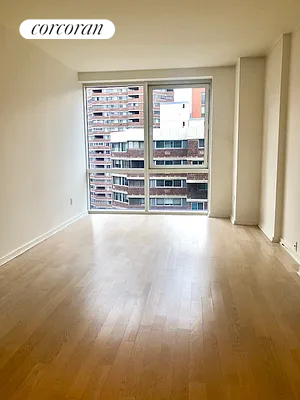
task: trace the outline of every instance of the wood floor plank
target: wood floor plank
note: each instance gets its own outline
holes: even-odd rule
[[[280,246],[270,243],[258,228],[233,226],[229,221],[192,216],[132,215],[92,215],[79,221],[0,268],[0,398],[7,400],[251,400],[300,400],[300,278],[297,265]]]

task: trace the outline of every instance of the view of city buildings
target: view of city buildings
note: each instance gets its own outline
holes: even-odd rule
[[[145,158],[144,149],[144,114],[143,110],[144,98],[142,86],[124,86],[120,87],[87,88],[87,108],[89,168],[95,170],[90,175],[90,209],[145,209],[145,192],[144,169]],[[205,88],[191,88],[187,89],[154,89],[152,107],[153,111],[152,132],[153,136],[152,165],[158,167],[161,171],[149,174],[149,210],[207,211],[208,177],[207,172],[199,173],[192,170],[204,163],[205,142],[204,137],[205,111]],[[186,168],[186,172],[175,173],[170,170],[172,166],[176,168]]]

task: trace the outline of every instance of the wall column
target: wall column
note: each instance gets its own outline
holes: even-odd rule
[[[258,225],[259,221],[260,203],[261,175],[262,142],[263,126],[264,95],[265,75],[265,59],[262,57],[247,57],[238,59],[236,71],[235,123],[234,140],[234,158],[233,179],[232,214],[231,219],[234,224],[249,225]]]

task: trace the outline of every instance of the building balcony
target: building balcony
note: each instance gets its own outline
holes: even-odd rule
[[[125,87],[120,88],[116,87],[113,87],[110,91],[109,88],[104,88],[100,89],[92,90],[92,96],[98,97],[105,96],[103,97],[111,96],[122,95],[126,95],[126,94],[128,90],[125,85]],[[127,90],[124,90],[125,89]]]
[[[112,181],[107,182],[100,178],[101,179],[95,180],[93,177],[93,181],[90,181],[90,184],[91,190],[97,190],[112,191]],[[108,179],[106,178],[105,178],[106,180]],[[103,188],[105,189],[102,189]]]
[[[89,106],[87,110],[89,112],[87,113],[102,112],[109,112],[107,113],[114,112],[122,112],[128,111],[128,107],[121,107],[107,108],[103,108],[99,103],[95,104],[95,103]],[[127,101],[125,104],[127,105]],[[124,102],[122,103],[123,105],[124,103]],[[121,104],[121,100],[120,103]]]
[[[93,126],[89,129],[92,129],[96,127],[103,128],[123,127],[127,127],[127,126],[132,123],[127,122],[129,121],[124,122],[120,122],[106,123],[98,122],[101,120],[100,119],[96,120],[93,120],[89,123]],[[108,133],[104,131],[102,131],[100,132],[106,133]],[[127,118],[122,118],[125,119]]]
[[[143,93],[143,87],[141,86],[129,86],[128,89],[128,94],[133,93],[139,93],[137,92]]]
[[[96,132],[88,134],[88,136],[89,142],[93,142],[92,143],[96,142],[96,143],[100,141],[103,142],[111,142],[110,135],[108,132]]]
[[[143,104],[142,102],[136,106],[129,106],[128,104],[128,109],[125,111],[128,111],[130,113],[130,111],[141,111],[139,112],[143,111]],[[130,115],[132,114],[128,114]]]
[[[106,150],[109,151],[112,149],[108,146],[102,145],[94,145],[91,147],[90,145],[90,150],[97,150],[102,151]],[[92,156],[93,156],[92,152],[91,155]]]
[[[120,209],[127,209],[128,207],[128,203],[126,202],[122,202],[117,200],[113,200],[112,203],[113,208]]]
[[[91,159],[90,157],[90,162],[94,164],[111,164],[111,161],[110,160],[106,160],[101,157],[97,158],[92,157]]]
[[[108,170],[111,169],[111,163],[110,165],[100,164],[90,163],[90,169]]]
[[[103,189],[96,189],[91,186],[90,189],[92,195],[103,194],[110,194],[110,198],[111,197],[112,189],[105,188]]]
[[[95,202],[95,203],[91,201],[91,209],[96,210],[107,209],[107,208],[111,209],[112,208],[111,206],[111,202]]]
[[[102,99],[100,100],[96,100],[89,103],[89,106],[97,106],[101,108],[101,111],[103,111],[103,105],[119,104],[126,104],[128,103],[128,99],[124,100],[106,100]],[[127,98],[127,95],[126,96]]]
[[[90,199],[93,200],[95,202],[104,202],[111,201],[112,199],[112,197],[110,195],[104,196],[99,197],[92,193],[91,192]]]
[[[90,159],[107,157],[111,157],[110,156],[110,150],[106,149],[107,150],[95,149],[90,149],[89,154]],[[108,151],[109,153],[105,153],[105,151]]]
[[[116,192],[120,192],[125,193],[127,194],[128,190],[128,186],[124,185],[120,185],[114,184],[112,186],[112,191]]]

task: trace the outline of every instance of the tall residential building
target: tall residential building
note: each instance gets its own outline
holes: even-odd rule
[[[206,93],[204,88],[192,88],[192,99],[191,101],[192,107],[191,119],[198,118],[203,118],[205,117],[206,107]]]

